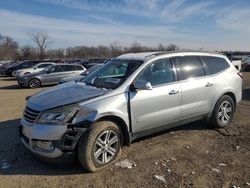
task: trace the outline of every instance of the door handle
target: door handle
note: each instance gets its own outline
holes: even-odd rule
[[[210,87],[213,86],[213,83],[208,83],[204,86],[206,87]]]
[[[171,90],[169,93],[169,95],[174,95],[179,93],[179,91],[177,90]]]

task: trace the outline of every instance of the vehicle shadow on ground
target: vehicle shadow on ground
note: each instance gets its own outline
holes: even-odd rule
[[[4,86],[0,87],[1,90],[11,90],[22,89],[26,89],[18,85],[11,85],[9,86]]]
[[[172,128],[161,131],[156,133],[139,138],[133,141],[133,143],[139,142],[147,139],[155,137],[169,133],[171,133],[180,132],[185,130],[186,131],[196,131],[194,130],[202,131],[206,131],[212,129],[212,128],[209,124],[209,123],[204,120],[199,120],[201,121],[197,121],[190,123],[186,124]]]
[[[17,85],[4,86],[0,87],[0,90],[18,90],[23,89],[21,90],[30,89],[36,89],[38,88],[34,88],[24,87],[17,84]],[[42,86],[39,88],[46,88],[49,86]]]
[[[250,99],[250,88],[247,88],[243,90],[243,94],[242,99],[245,100],[249,101]]]
[[[3,81],[11,81],[18,80],[14,77],[0,77],[1,79],[0,80]]]
[[[0,174],[5,175],[21,175],[19,174],[28,175],[64,175],[85,174],[89,173],[83,169],[77,161],[75,154],[67,158],[63,158],[59,160],[42,160],[36,156],[30,153],[23,145],[20,140],[19,131],[19,125],[20,119],[13,120],[1,122],[0,123]],[[175,132],[185,130],[205,130],[210,129],[201,121],[191,123],[183,126],[175,128],[138,139],[134,142],[136,142],[171,132]]]

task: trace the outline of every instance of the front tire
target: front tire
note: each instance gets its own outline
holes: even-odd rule
[[[101,121],[93,124],[88,132],[81,137],[77,147],[77,151],[78,159],[81,165],[87,170],[91,172],[94,172],[109,165],[111,163],[119,156],[121,149],[121,132],[117,125],[113,122],[109,121]]]
[[[217,102],[214,108],[210,123],[213,127],[219,128],[223,128],[229,125],[231,122],[232,121],[235,110],[235,104],[232,98],[233,97],[231,97],[227,95],[223,95]]]
[[[32,78],[28,83],[28,86],[31,88],[37,88],[41,86],[41,84],[40,80],[36,78]]]

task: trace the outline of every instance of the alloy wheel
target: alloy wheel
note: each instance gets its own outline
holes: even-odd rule
[[[117,152],[118,151],[119,141],[117,133],[111,130],[106,130],[108,131],[105,131],[97,137],[97,138],[94,145],[94,158],[96,162],[97,163],[102,165],[107,163],[111,161],[113,159]]]
[[[232,110],[232,106],[230,102],[226,101],[225,101],[223,102],[222,102],[219,108],[218,116],[219,120],[222,124],[226,124],[230,122],[231,118]]]
[[[35,79],[31,79],[33,80],[30,80],[29,85],[31,88],[36,88],[40,86],[40,84],[39,80]]]

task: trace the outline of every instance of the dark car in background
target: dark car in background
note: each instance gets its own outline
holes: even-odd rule
[[[67,82],[72,81],[78,82],[85,78],[86,76],[98,69],[104,65],[102,64],[97,64],[93,66],[85,71],[79,75],[67,77],[64,78],[59,81],[59,84],[62,84]]]
[[[29,74],[22,76],[18,78],[18,83],[21,87],[22,86],[33,88],[37,88],[44,85],[49,85],[58,84],[58,83],[62,78],[71,76],[78,75],[85,71],[86,70],[83,66],[75,64],[56,64],[46,68],[42,71],[37,73]]]
[[[6,76],[14,76],[12,75],[13,71],[17,71],[18,70],[32,67],[38,63],[42,62],[43,61],[29,60],[27,61],[23,61],[12,64],[8,65],[10,66],[5,67],[3,71]]]
[[[250,69],[250,57],[248,56],[244,56],[241,61],[242,71],[249,71]]]
[[[4,69],[9,66],[11,65],[18,64],[16,62],[12,61],[4,63],[1,62],[0,65],[0,75],[6,75],[4,73]]]

